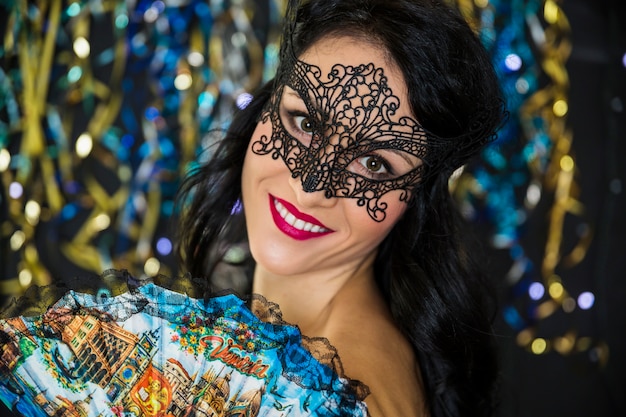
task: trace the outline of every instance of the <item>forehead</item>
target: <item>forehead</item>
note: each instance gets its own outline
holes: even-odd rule
[[[321,73],[320,82],[327,81],[329,75],[333,71],[333,67],[338,64],[344,66],[356,66],[366,64],[372,64],[377,68],[382,69],[388,85],[392,92],[400,101],[400,109],[403,115],[409,116],[407,96],[407,89],[401,72],[387,53],[376,43],[367,41],[357,37],[345,36],[333,36],[322,38],[314,43],[300,55],[299,60],[307,64],[313,65],[319,68]]]

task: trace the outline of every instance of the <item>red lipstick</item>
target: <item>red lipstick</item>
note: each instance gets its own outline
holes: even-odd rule
[[[322,237],[334,231],[325,226],[318,220],[311,216],[301,212],[294,206],[286,201],[273,196],[270,193],[269,198],[270,211],[275,224],[283,233],[292,238],[298,240],[305,240],[318,237]],[[295,219],[295,221],[289,217],[290,213]]]

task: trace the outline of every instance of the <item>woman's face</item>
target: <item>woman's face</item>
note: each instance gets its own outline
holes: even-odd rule
[[[294,62],[288,77],[275,93],[254,132],[245,159],[242,176],[242,195],[251,252],[257,264],[278,275],[293,275],[331,268],[354,268],[375,255],[378,246],[404,212],[411,187],[419,180],[425,138],[419,124],[412,118],[401,73],[387,60],[383,51],[367,42],[352,37],[334,37],[320,39]]]

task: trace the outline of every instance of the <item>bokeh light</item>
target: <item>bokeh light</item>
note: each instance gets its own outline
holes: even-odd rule
[[[24,213],[29,224],[35,225],[39,222],[39,218],[41,213],[41,207],[38,202],[33,200],[29,200],[25,206]]]
[[[12,182],[9,186],[9,195],[11,198],[16,199],[20,198],[23,194],[23,186],[18,182]]]
[[[204,64],[205,60],[203,55],[199,52],[195,51],[192,52],[191,51],[187,57],[187,61],[191,66],[195,67],[199,67]]]
[[[560,166],[562,170],[568,172],[573,170],[574,166],[574,161],[572,157],[568,155],[566,155],[561,158],[560,162]]]
[[[98,232],[104,230],[108,228],[111,222],[110,218],[107,214],[103,213],[98,215],[92,220],[91,226],[92,224],[92,229],[94,232]]]
[[[595,297],[593,293],[591,292],[582,292],[578,297],[577,302],[578,300],[578,305],[581,309],[586,310],[590,309],[594,305],[595,301]]]
[[[549,285],[548,289],[550,296],[554,299],[558,299],[563,295],[564,291],[563,285],[559,282],[554,282]]]
[[[528,294],[529,292],[529,297],[534,300],[539,300],[543,297],[545,293],[545,290],[544,285],[538,282],[533,282],[529,287]]]
[[[187,72],[182,72],[176,76],[174,82],[176,89],[183,91],[189,89],[191,86],[193,81],[192,78],[191,74]]]
[[[547,343],[545,339],[541,338],[537,338],[532,341],[531,346],[531,350],[533,354],[539,355],[545,353],[547,348]]]
[[[8,169],[9,165],[10,167],[11,157],[9,151],[3,148],[4,149],[0,149],[0,172],[3,172]]]
[[[10,244],[11,250],[16,251],[17,251],[21,248],[25,241],[26,237],[25,233],[21,230],[16,230],[12,235],[10,239]]]
[[[153,257],[150,258],[146,260],[144,267],[144,271],[147,276],[153,276],[158,274],[161,267],[159,260]]]
[[[164,237],[162,237],[157,240],[156,247],[156,249],[158,253],[165,256],[170,254],[172,250],[172,243],[169,238]]]
[[[26,287],[27,287],[32,283],[33,275],[32,277],[32,272],[28,269],[22,269],[19,273],[18,279],[21,286]]]
[[[566,100],[561,99],[554,101],[553,108],[553,113],[558,117],[562,117],[566,115],[568,111],[568,104]]]
[[[73,44],[73,49],[76,55],[80,58],[87,58],[90,54],[90,44],[87,40],[87,39],[81,36],[81,37],[76,38]]]
[[[93,148],[93,139],[89,133],[82,133],[78,138],[75,145],[76,153],[80,158],[86,158],[91,152]]]
[[[507,55],[505,59],[505,66],[511,71],[519,71],[522,66],[522,60],[520,56],[514,53],[510,53],[512,54]]]

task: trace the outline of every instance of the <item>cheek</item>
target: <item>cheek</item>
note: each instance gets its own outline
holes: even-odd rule
[[[278,157],[274,159],[271,152],[267,153],[257,153],[252,149],[255,149],[255,141],[258,145],[259,140],[266,140],[263,138],[269,138],[272,132],[271,123],[259,123],[252,136],[245,155],[242,171],[242,194],[244,206],[258,204],[253,199],[262,195],[264,199],[260,202],[265,205],[265,192],[276,187],[279,188],[287,184],[290,177],[290,173],[282,158]]]
[[[405,202],[400,200],[404,192],[400,190],[394,190],[383,195],[380,199],[380,204],[386,204],[385,214],[386,214],[384,221],[380,222],[377,222],[381,227],[390,230],[402,216],[406,210],[407,206]]]
[[[258,122],[249,142],[246,158],[251,154],[255,155],[252,149],[259,149],[259,145],[262,143],[266,143],[271,140],[272,134],[272,126],[269,120],[265,122]]]
[[[275,147],[280,144],[278,144],[273,136],[274,130],[269,116],[266,121],[259,121],[250,139],[248,149],[248,153],[252,153],[261,156],[271,155],[279,149]]]
[[[269,138],[272,132],[271,124],[259,122],[250,139],[244,160],[244,163],[242,173],[242,180],[244,185],[252,179],[251,177],[262,168],[258,164],[263,164],[267,159],[272,160],[271,155],[259,155],[252,151],[256,144],[264,137]]]
[[[385,220],[378,222],[372,219],[365,208],[357,205],[355,201],[352,201],[349,217],[352,217],[352,226],[360,231],[364,238],[379,243],[384,239],[406,211],[407,206],[405,202],[400,201],[401,191],[392,191],[381,197],[381,201],[387,204]]]

